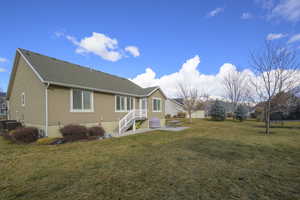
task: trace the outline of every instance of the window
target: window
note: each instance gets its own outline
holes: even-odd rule
[[[125,111],[126,110],[125,107],[125,97],[121,96],[116,96],[116,111]]]
[[[127,97],[127,111],[130,111],[134,109],[134,99],[131,97]]]
[[[147,110],[147,98],[144,98],[140,99],[140,109],[145,110]]]
[[[153,98],[153,112],[161,112],[161,99],[159,98]]]
[[[77,89],[72,89],[71,92],[71,111],[74,112],[93,112],[93,93],[90,91],[83,90]]]
[[[25,95],[24,91],[21,95],[21,106],[24,107],[25,105]]]
[[[134,109],[134,98],[132,97],[121,96],[117,95],[116,98],[116,112],[123,112],[130,111]]]

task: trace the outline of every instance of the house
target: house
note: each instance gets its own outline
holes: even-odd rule
[[[0,92],[0,119],[5,118],[6,118],[7,111],[6,98],[6,94],[2,92]]]
[[[18,120],[27,126],[33,126],[43,130],[46,136],[51,137],[55,137],[60,135],[59,130],[62,126],[69,124],[79,124],[87,126],[92,126],[101,124],[108,133],[124,133],[130,126],[134,128],[136,121],[140,121],[141,127],[149,127],[149,120],[154,119],[159,121],[161,126],[165,126],[165,113],[164,106],[166,98],[162,90],[158,87],[142,88],[127,79],[112,75],[99,71],[74,64],[36,53],[23,49],[17,49],[12,71],[7,92],[7,100],[9,109],[8,113],[10,119]]]
[[[170,99],[170,98],[166,100],[165,105],[165,114],[170,116],[173,117],[183,112],[186,113],[186,117],[188,117],[188,115],[186,111],[184,109],[183,99],[179,98]],[[196,110],[192,113],[191,117],[194,118],[205,118],[205,111],[203,110]]]
[[[179,100],[181,99],[174,99],[168,98],[165,103],[165,113],[166,115],[170,115],[172,117],[176,116],[181,112],[185,112],[184,110],[182,101]]]

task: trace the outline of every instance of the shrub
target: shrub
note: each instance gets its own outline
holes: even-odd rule
[[[0,135],[4,137],[3,138],[7,140],[12,141],[12,139],[9,133],[10,132],[4,132]]]
[[[241,105],[238,105],[235,112],[235,118],[240,121],[244,121],[247,117],[247,108],[246,110],[245,106]]]
[[[37,141],[39,137],[39,132],[37,128],[33,127],[23,127],[21,128],[17,128],[17,129],[10,132],[9,134],[12,141],[18,143],[31,143]]]
[[[184,112],[178,112],[177,117],[180,118],[186,118],[186,113]]]
[[[87,139],[88,135],[88,129],[84,126],[79,125],[69,124],[60,129],[60,131],[63,137],[66,141],[75,141],[85,139]]]
[[[226,114],[224,105],[219,101],[217,100],[213,103],[215,104],[212,104],[210,112],[212,119],[218,121],[224,121],[226,117]]]
[[[99,126],[95,126],[88,129],[89,136],[92,136],[103,137],[105,133],[105,129],[104,131],[103,127]]]
[[[140,129],[142,126],[143,121],[137,121],[136,124],[136,129]]]

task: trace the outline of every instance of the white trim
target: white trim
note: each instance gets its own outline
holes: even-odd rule
[[[167,97],[164,93],[160,87],[158,87],[154,89],[147,95],[145,96],[148,97],[152,95],[152,94],[158,90],[160,90],[160,91],[167,100]]]
[[[91,108],[89,109],[83,109],[85,108],[79,109],[73,109],[73,88],[71,88],[70,91],[70,112],[77,113],[85,113],[94,112],[94,93],[95,92],[86,90],[78,89],[82,91],[80,92],[86,91],[90,92],[90,98]],[[81,96],[82,100],[82,107],[84,107],[83,94],[83,92]]]
[[[152,94],[159,89],[161,88],[158,87],[154,88],[149,94],[148,92],[147,96],[153,95]]]
[[[21,95],[21,106],[24,107],[26,106],[26,99],[25,92],[22,92]]]
[[[23,58],[25,61],[30,67],[34,72],[36,74],[40,81],[44,83],[45,82],[41,76],[35,69],[32,65],[27,59],[26,56],[23,55],[22,51],[18,48],[17,50]]]
[[[152,112],[162,112],[162,102],[161,98],[155,97],[153,97],[152,100]],[[154,100],[159,100],[160,102],[160,109],[156,111],[154,109]]]

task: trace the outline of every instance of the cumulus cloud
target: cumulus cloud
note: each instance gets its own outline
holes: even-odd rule
[[[296,22],[300,20],[300,1],[298,0],[282,0],[273,8],[271,14],[268,16],[271,18],[281,18],[287,21]]]
[[[166,94],[170,97],[175,97],[177,93],[177,87],[178,83],[184,82],[186,84],[197,87],[201,93],[202,92],[207,93],[213,96],[222,98],[223,92],[222,80],[225,75],[232,70],[237,70],[236,66],[230,63],[226,63],[221,66],[219,71],[217,74],[213,75],[202,74],[198,69],[199,65],[201,61],[200,57],[197,55],[192,58],[188,59],[181,67],[179,71],[159,77],[156,77],[156,73],[151,68],[147,68],[144,73],[138,75],[130,80],[143,87],[160,86]],[[244,70],[243,74],[244,73],[249,73],[249,70]]]
[[[106,60],[114,62],[119,60],[124,57],[126,57],[122,54],[122,50],[119,48],[117,39],[108,37],[105,34],[93,32],[91,36],[82,38],[81,40],[77,40],[74,36],[68,35],[65,34],[60,32],[57,32],[54,34],[58,37],[64,37],[77,47],[75,51],[75,52],[80,54],[91,53],[101,57],[102,58]],[[129,48],[129,52],[135,57],[140,54],[137,47],[132,46],[128,46]]]
[[[273,33],[269,33],[271,34],[268,34],[266,39],[269,40],[274,40],[283,38],[287,36],[287,34],[277,33],[279,34]]]
[[[198,68],[201,62],[200,57],[197,55],[192,58],[188,59],[181,67],[179,71],[161,76],[162,77],[157,77],[155,72],[150,67],[146,68],[145,72],[136,76],[130,80],[139,85],[143,87],[160,86],[169,98],[175,97],[178,93],[178,84],[183,83],[186,85],[196,88],[200,92],[209,94],[211,98],[216,98],[221,99],[225,96],[224,91],[223,83],[222,82],[224,78],[228,73],[237,72],[237,67],[233,64],[229,63],[225,63],[222,65],[217,73],[213,75],[209,75],[201,73]],[[242,76],[251,79],[256,82],[263,83],[262,77],[256,75],[249,69],[244,69],[241,73]],[[294,85],[299,84],[300,76],[300,71],[298,71],[295,77],[292,77]],[[259,99],[259,97],[255,95],[254,89],[249,84],[249,91],[254,99]],[[276,73],[270,73],[274,75]]]
[[[8,60],[6,58],[0,57],[0,61],[1,63],[8,62]]]
[[[242,13],[241,19],[247,20],[253,18],[253,15],[251,13],[245,12],[246,13]]]
[[[6,69],[1,67],[0,68],[0,74],[2,72],[6,72]]]
[[[210,17],[214,17],[219,14],[223,12],[224,12],[224,8],[219,8],[221,7],[217,8],[209,12],[207,16]]]
[[[293,43],[299,41],[300,41],[300,34],[295,34],[297,35],[293,35],[289,40],[288,43]]]
[[[138,47],[134,46],[127,46],[125,49],[125,51],[129,52],[131,54],[135,57],[139,56],[140,54]]]

